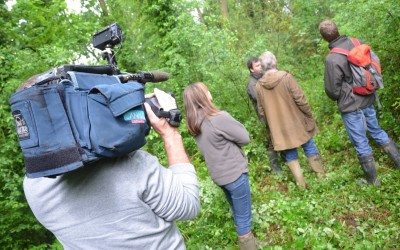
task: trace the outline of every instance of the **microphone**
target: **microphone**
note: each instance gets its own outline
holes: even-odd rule
[[[129,73],[118,75],[118,77],[122,83],[126,83],[126,82],[131,80],[140,82],[140,83],[144,84],[147,82],[160,82],[165,81],[169,79],[169,75],[167,72],[159,71],[149,71],[149,72]]]

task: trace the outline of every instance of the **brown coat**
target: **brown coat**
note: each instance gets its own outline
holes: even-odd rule
[[[284,71],[277,71],[275,72],[268,72],[258,81],[256,86],[258,107],[259,113],[266,117],[271,133],[274,150],[279,151],[289,149],[296,148],[305,143],[315,135],[317,131],[316,123],[312,115],[310,107],[303,92],[292,75]]]

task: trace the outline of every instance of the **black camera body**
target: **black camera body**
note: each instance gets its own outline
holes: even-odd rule
[[[103,50],[108,46],[112,47],[122,42],[123,38],[123,34],[121,29],[117,23],[114,23],[110,25],[99,31],[93,35],[93,38],[92,43],[94,47],[100,50]]]

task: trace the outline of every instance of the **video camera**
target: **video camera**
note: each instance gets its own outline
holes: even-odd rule
[[[52,69],[44,73],[29,78],[16,92],[12,94],[9,100],[21,149],[25,160],[26,174],[29,178],[48,177],[53,177],[82,167],[104,158],[120,157],[144,146],[150,128],[143,104],[147,102],[157,116],[166,118],[171,126],[179,127],[181,116],[173,95],[154,88],[154,95],[147,98],[144,93],[144,88],[147,82],[160,82],[168,80],[170,74],[160,71],[129,73],[122,73],[118,69],[113,47],[123,41],[122,31],[117,24],[113,24],[93,35],[93,46],[103,51],[103,58],[108,60],[108,65],[64,65]]]
[[[117,66],[117,63],[113,49],[114,46],[120,44],[123,40],[123,33],[120,27],[117,23],[113,23],[93,35],[92,42],[93,47],[103,51],[102,58],[107,60],[113,74],[117,74],[121,82],[125,83],[132,80],[137,81],[143,84],[147,82],[158,82],[165,81],[169,79],[169,74],[165,72],[160,71],[132,73],[127,73],[121,74]],[[157,99],[156,95],[149,98],[146,98],[146,102],[150,105],[153,111],[158,117],[162,117],[167,119],[171,126],[178,127],[180,124],[181,119],[181,115],[180,110],[176,108],[165,110],[165,107],[162,107]],[[170,94],[172,97],[174,96]]]

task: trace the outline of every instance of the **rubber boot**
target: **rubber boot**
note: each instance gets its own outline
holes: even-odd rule
[[[322,164],[322,160],[320,156],[321,155],[316,155],[308,157],[308,161],[311,168],[317,175],[318,179],[319,177],[320,179],[325,177],[325,171]]]
[[[372,154],[370,155],[364,156],[360,156],[358,157],[364,173],[365,174],[365,178],[369,185],[370,184],[376,186],[380,186],[380,182],[377,177],[377,174],[374,159]]]
[[[303,174],[298,160],[292,160],[294,161],[287,162],[287,164],[289,167],[295,179],[297,185],[302,188],[306,188],[306,182],[305,182]]]
[[[276,174],[280,174],[282,173],[282,169],[279,164],[278,159],[278,153],[274,150],[269,148],[267,152],[269,160],[271,169],[272,172]]]
[[[253,233],[251,232],[247,235],[249,236],[241,237],[239,239],[239,246],[240,250],[256,250],[257,248],[256,239]]]
[[[388,144],[382,146],[383,150],[387,153],[394,162],[395,164],[395,168],[400,170],[400,154],[396,144],[391,140],[390,140]]]

